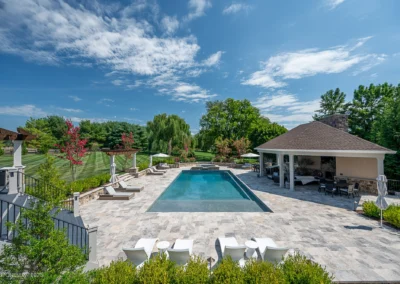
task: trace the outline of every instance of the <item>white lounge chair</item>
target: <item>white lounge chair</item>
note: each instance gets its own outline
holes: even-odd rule
[[[165,173],[168,171],[164,170],[159,170],[154,166],[152,167],[151,168],[156,172]]]
[[[107,194],[100,194],[98,199],[101,200],[127,200],[131,199],[134,195],[134,193],[132,192],[116,192],[114,188],[112,186],[109,186],[105,187],[105,192],[106,190]]]
[[[170,169],[170,166],[166,163],[161,163],[157,166],[162,170]]]
[[[272,262],[279,262],[283,260],[281,259],[285,256],[289,249],[285,247],[278,247],[272,238],[254,238],[251,240],[254,240],[258,245],[258,247],[261,257],[262,260]]]
[[[135,266],[139,268],[140,267],[150,258],[155,244],[158,240],[158,238],[152,239],[141,238],[137,243],[136,242],[135,248],[122,248],[127,257]]]
[[[128,191],[139,192],[144,189],[144,186],[128,186],[125,181],[119,181],[119,183],[120,189]]]
[[[219,237],[218,239],[219,241],[222,254],[222,257],[229,256],[235,261],[238,261],[240,266],[243,267],[245,264],[244,254],[246,250],[246,246],[242,245],[239,245],[235,237],[226,237],[228,238],[223,237]]]
[[[153,167],[148,168],[149,172],[146,174],[151,175],[162,175],[165,173],[159,172],[154,170]]]
[[[192,253],[193,244],[193,240],[189,240],[177,239],[175,242],[173,249],[171,249],[171,248],[167,250],[169,257],[169,259],[179,265],[183,265],[187,264],[191,257]]]

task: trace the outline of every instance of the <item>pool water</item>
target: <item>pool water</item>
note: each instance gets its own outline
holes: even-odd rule
[[[268,207],[260,200],[235,176],[229,171],[218,170],[216,171],[199,171],[187,170],[181,172],[177,177],[170,185],[160,196],[149,209],[148,212],[261,212],[270,211]]]

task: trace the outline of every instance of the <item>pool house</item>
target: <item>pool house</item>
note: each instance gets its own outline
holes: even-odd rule
[[[300,125],[289,131],[255,148],[260,153],[260,175],[265,176],[267,167],[275,167],[279,168],[275,175],[275,180],[282,188],[288,182],[290,190],[295,190],[295,184],[307,184],[322,178],[329,180],[346,179],[350,184],[359,183],[361,191],[372,193],[376,193],[376,179],[378,175],[384,174],[384,160],[386,154],[395,154],[396,152],[358,137],[347,132],[347,115],[334,115],[321,120]]]

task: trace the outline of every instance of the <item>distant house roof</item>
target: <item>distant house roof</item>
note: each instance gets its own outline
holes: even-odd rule
[[[309,123],[300,125],[289,131],[257,147],[258,150],[287,150],[291,151],[295,150],[306,151],[353,151],[374,152],[378,152],[394,154],[396,152],[348,133],[318,121],[314,121]]]

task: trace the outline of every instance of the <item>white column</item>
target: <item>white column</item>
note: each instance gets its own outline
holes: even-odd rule
[[[88,229],[89,248],[89,262],[93,263],[97,263],[97,226]]]
[[[80,216],[80,206],[79,199],[80,193],[78,192],[74,192],[73,195],[73,201],[74,215],[75,217]]]
[[[152,167],[152,155],[150,155],[150,158],[149,167]]]
[[[133,160],[132,167],[135,168],[136,168],[136,153],[134,153],[133,156]]]
[[[384,156],[380,157],[378,157],[377,160],[377,172],[378,176],[380,175],[384,175]]]
[[[285,169],[284,164],[284,154],[282,153],[280,153],[278,157],[279,173],[280,187],[283,188],[284,186],[284,174]]]
[[[293,154],[289,154],[289,165],[290,179],[289,177],[290,181],[290,190],[293,191],[294,191],[294,156]]]
[[[22,140],[14,140],[13,143],[14,144],[13,159],[14,165],[12,166],[17,167],[22,166]]]
[[[9,194],[17,194],[18,192],[18,169],[16,168],[12,168],[8,170],[9,176],[8,193]]]
[[[114,165],[113,165],[115,162],[115,157],[114,155],[110,155],[110,175],[116,174],[113,172]]]
[[[261,151],[259,159],[260,165],[260,174],[259,172],[260,178],[262,175],[263,177],[265,172],[264,169],[264,157],[262,152]]]

